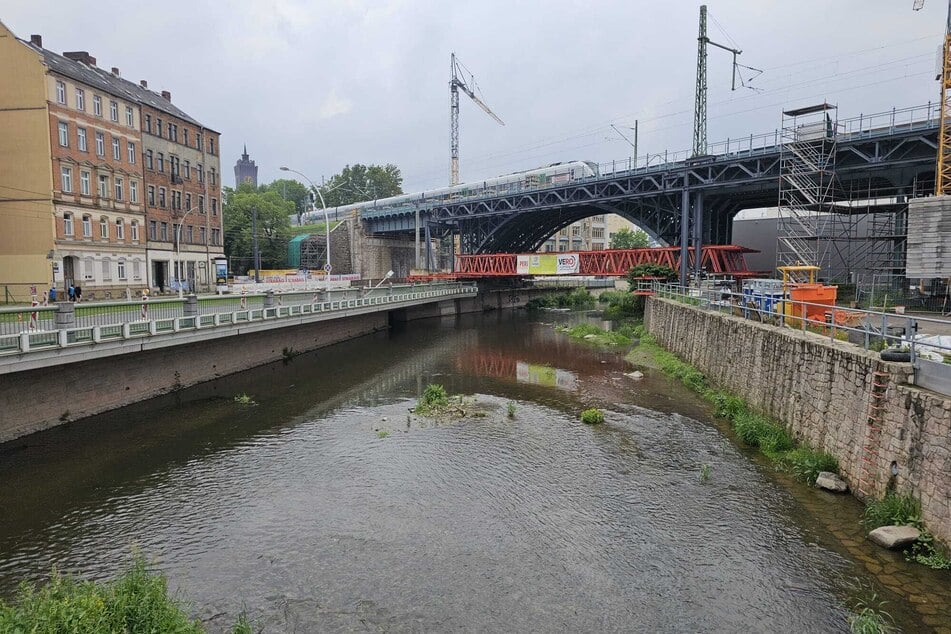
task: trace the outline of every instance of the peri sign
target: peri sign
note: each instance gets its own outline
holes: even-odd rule
[[[518,275],[551,275],[574,274],[579,273],[579,255],[572,253],[563,253],[559,254],[542,254],[518,255],[516,262]]]

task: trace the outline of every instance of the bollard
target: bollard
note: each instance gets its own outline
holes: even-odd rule
[[[55,317],[55,327],[59,330],[75,327],[75,308],[73,303],[69,302],[62,302],[57,304],[57,311]]]
[[[183,317],[193,317],[198,315],[198,299],[196,294],[191,294],[186,296],[183,308]]]
[[[265,292],[264,303],[264,308],[266,309],[271,308],[275,306],[275,298],[273,290],[269,290]]]

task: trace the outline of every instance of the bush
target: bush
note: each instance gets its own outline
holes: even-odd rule
[[[570,328],[567,332],[570,337],[577,339],[584,339],[600,345],[608,345],[623,346],[630,345],[632,342],[630,337],[620,331],[606,331],[591,324],[583,323]],[[587,337],[592,334],[594,337]]]
[[[180,602],[168,595],[167,581],[164,575],[150,571],[143,559],[137,558],[130,569],[113,581],[102,583],[79,581],[53,572],[48,585],[38,588],[28,584],[21,585],[13,603],[8,605],[0,600],[0,632],[126,632],[130,634],[159,632],[196,633],[204,632],[199,623],[191,620]]]
[[[714,403],[715,411],[715,415],[733,421],[737,416],[746,411],[748,407],[744,399],[722,391],[712,391],[706,396]]]
[[[430,384],[425,389],[420,401],[421,404],[428,406],[444,405],[448,403],[448,396],[444,386],[437,384]]]
[[[534,298],[526,303],[526,308],[532,309],[547,308],[572,308],[577,309],[594,307],[594,297],[585,289],[580,288],[569,292],[551,293],[540,297]]]
[[[920,509],[920,503],[909,495],[898,495],[894,493],[888,493],[882,499],[869,501],[864,512],[863,525],[869,531],[882,526],[893,525],[911,525],[921,528]]]
[[[643,315],[644,309],[644,298],[628,292],[612,291],[608,291],[601,294],[598,299],[599,302],[608,304],[603,313],[604,318],[610,320],[621,320],[637,318]]]
[[[582,423],[587,424],[600,424],[604,422],[604,414],[598,409],[592,408],[583,411],[580,418]]]
[[[626,275],[626,279],[634,288],[639,280],[636,278],[649,277],[657,277],[663,280],[670,281],[678,278],[678,273],[669,267],[663,265],[651,263],[645,263],[634,266],[630,269]]]
[[[783,456],[782,462],[785,467],[789,468],[796,478],[813,486],[819,473],[823,471],[838,472],[838,463],[836,458],[830,454],[814,450],[808,447],[800,447],[790,451]]]

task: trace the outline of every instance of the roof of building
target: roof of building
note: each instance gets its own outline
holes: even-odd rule
[[[214,131],[196,120],[163,96],[138,84],[122,78],[94,65],[71,59],[36,45],[29,41],[20,39],[25,45],[41,53],[47,66],[52,71],[100,89],[113,95],[147,105],[210,131]]]

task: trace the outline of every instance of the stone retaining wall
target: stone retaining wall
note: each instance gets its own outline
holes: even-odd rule
[[[921,501],[923,519],[931,531],[945,543],[951,543],[951,399],[908,384],[912,377],[910,364],[882,362],[876,353],[814,334],[771,326],[651,296],[645,314],[646,328],[662,345],[704,373],[712,383],[746,399],[755,409],[784,423],[795,437],[838,458],[841,473],[854,491],[860,488],[878,498],[892,486],[898,493],[910,493]],[[870,396],[874,371],[889,374],[878,438],[868,422]]]

